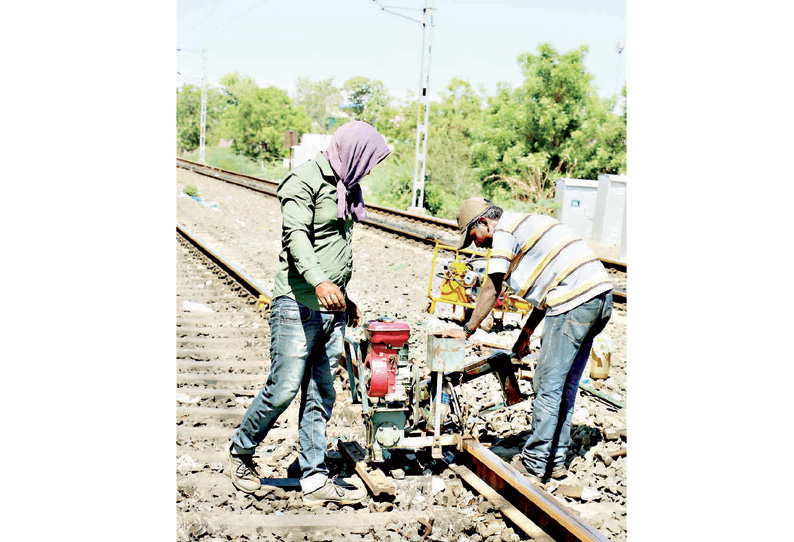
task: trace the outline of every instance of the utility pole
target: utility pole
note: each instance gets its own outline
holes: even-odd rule
[[[620,86],[619,86],[621,62],[621,55],[625,47],[625,42],[618,42],[616,46],[617,56],[616,84],[616,100],[615,113],[618,114],[620,110],[622,100],[620,96]]]
[[[202,60],[203,64],[202,68],[201,91],[200,126],[199,162],[205,163],[206,116],[207,94],[207,50],[203,49],[199,51],[188,49],[177,48],[177,52],[190,52],[194,53],[199,52],[202,54]]]
[[[423,40],[420,72],[415,153],[415,163],[412,192],[412,208],[423,209],[424,189],[428,134],[429,108],[429,89],[431,58],[432,39],[434,23],[435,5],[435,0],[425,0],[425,5],[422,9],[422,20],[415,19],[392,11],[386,8],[401,9],[413,9],[396,6],[384,6],[377,0],[373,0],[382,10],[402,17],[421,24],[423,31]]]
[[[412,194],[412,206],[421,209],[423,208],[426,162],[426,153],[428,137],[430,65],[433,27],[433,19],[435,8],[430,5],[435,3],[431,0],[426,0],[423,12],[423,37],[422,58],[420,76],[420,90],[417,121],[415,164]]]
[[[206,75],[207,55],[207,49],[202,50],[203,67],[202,80],[201,103],[200,125],[201,127],[200,137],[199,160],[200,163],[205,163],[205,144],[206,122],[206,115],[207,93],[206,83],[207,79]]]

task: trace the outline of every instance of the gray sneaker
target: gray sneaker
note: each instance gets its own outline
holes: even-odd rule
[[[519,456],[511,462],[511,465],[518,471],[531,481],[542,484],[544,484],[549,481],[549,479],[538,475],[530,468],[525,465]],[[560,479],[566,477],[568,473],[567,468],[563,465],[556,465],[552,471],[550,478],[553,479]]]
[[[261,488],[261,483],[258,471],[252,454],[246,455],[231,454],[231,445],[226,449],[226,453],[230,466],[230,476],[234,486],[240,490],[247,493],[254,493]]]
[[[328,479],[324,486],[310,493],[303,495],[303,504],[309,506],[318,506],[332,502],[344,505],[361,503],[366,499],[367,495],[366,488],[361,487],[349,488],[343,487],[335,483],[333,479]]]
[[[563,465],[558,465],[553,468],[551,475],[551,478],[556,479],[560,479],[566,477],[568,474],[568,469]]]

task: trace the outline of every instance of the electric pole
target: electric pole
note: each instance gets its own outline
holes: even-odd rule
[[[200,52],[202,56],[202,62],[201,97],[200,120],[200,134],[199,157],[199,162],[205,163],[205,152],[206,118],[207,92],[207,50],[203,49],[199,51],[188,49],[177,48],[177,52],[190,52],[195,53]]]
[[[423,206],[428,134],[429,108],[429,89],[431,58],[432,39],[434,23],[435,5],[435,0],[425,0],[425,5],[422,9],[422,21],[391,11],[385,8],[402,9],[413,9],[396,6],[382,6],[378,0],[372,0],[380,6],[382,10],[422,24],[423,40],[420,72],[415,153],[415,163],[412,192],[412,207],[422,210]]]
[[[616,100],[615,113],[618,114],[620,110],[622,100],[620,94],[620,88],[619,84],[621,67],[621,55],[625,47],[624,42],[618,42],[616,46],[617,56],[616,84]]]
[[[201,103],[200,125],[201,129],[200,136],[199,161],[201,163],[205,163],[205,143],[206,121],[206,112],[207,92],[206,83],[207,79],[206,75],[207,55],[207,49],[202,50],[203,67],[202,80]]]
[[[426,153],[428,137],[430,65],[433,28],[433,18],[435,10],[432,0],[426,0],[422,19],[423,36],[422,56],[419,87],[420,91],[418,109],[414,176],[412,194],[412,206],[421,209],[423,208],[426,162]]]

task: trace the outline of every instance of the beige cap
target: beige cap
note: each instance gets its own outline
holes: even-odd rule
[[[482,216],[485,212],[492,204],[489,200],[482,198],[477,197],[467,199],[461,206],[457,215],[457,222],[461,232],[458,249],[466,248],[472,242],[472,238],[468,234],[470,229],[475,221]]]

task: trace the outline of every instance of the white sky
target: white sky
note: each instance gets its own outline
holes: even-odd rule
[[[421,24],[382,10],[374,0],[293,0],[288,2],[264,0],[177,0],[176,25],[177,47],[192,51],[176,52],[177,84],[200,83],[202,68],[200,49],[208,50],[207,75],[209,83],[217,86],[220,76],[236,71],[254,78],[261,86],[274,85],[291,92],[298,77],[308,77],[314,81],[333,77],[338,87],[351,77],[359,75],[381,80],[392,95],[400,98],[418,89],[422,46]],[[506,82],[514,86],[524,81],[516,59],[522,51],[536,52],[538,44],[549,41],[561,53],[585,44],[590,48],[585,61],[600,95],[612,95],[625,82],[628,44],[620,56],[615,49],[619,42],[626,43],[626,0],[522,0],[489,2],[437,0],[434,21],[430,84],[431,96],[437,96],[455,76],[492,95],[498,82]],[[424,0],[380,0],[380,6],[405,6],[411,10],[391,10],[419,20]]]

